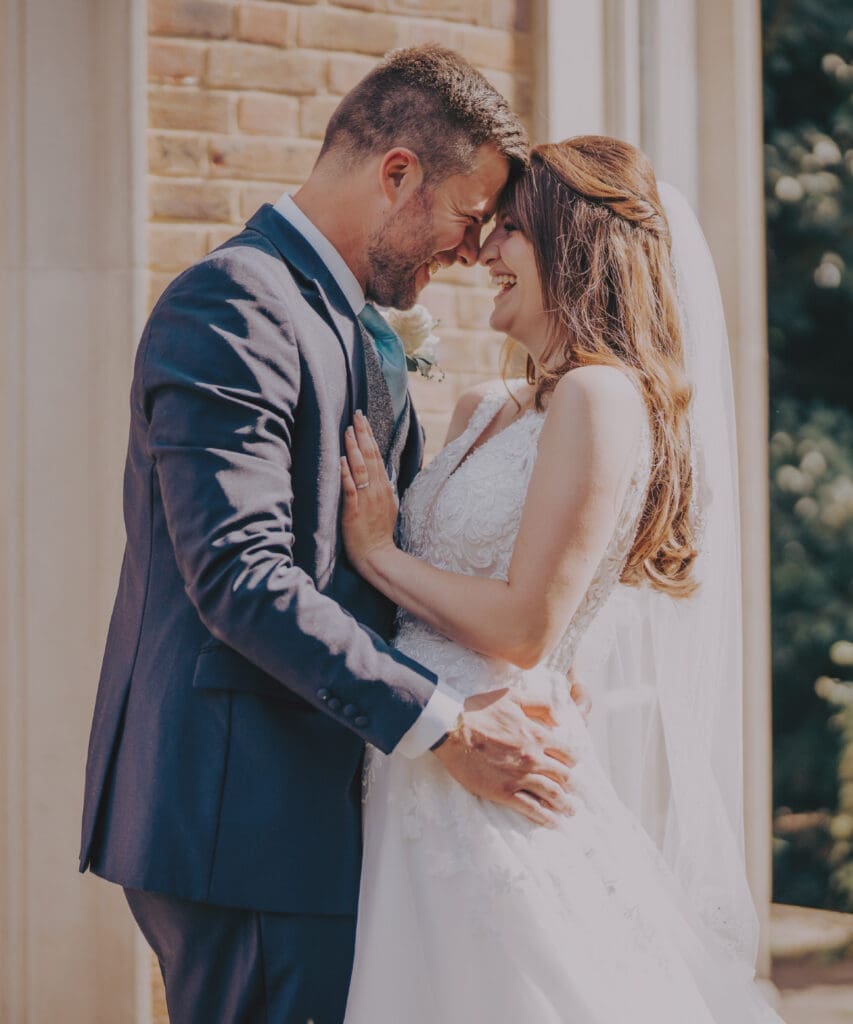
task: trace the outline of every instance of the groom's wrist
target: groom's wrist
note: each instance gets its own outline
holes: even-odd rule
[[[399,742],[394,751],[412,759],[427,753],[447,735],[455,729],[464,706],[463,698],[440,680],[432,696],[418,718]]]
[[[463,712],[461,709],[458,714],[455,722],[452,728],[448,730],[429,748],[431,752],[435,752],[455,733],[461,730],[463,723]]]

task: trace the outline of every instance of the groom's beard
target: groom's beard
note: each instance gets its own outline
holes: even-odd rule
[[[367,297],[378,304],[402,310],[410,309],[415,303],[420,289],[417,280],[418,271],[429,265],[436,251],[436,240],[433,231],[431,206],[427,192],[419,189],[402,209],[371,236],[367,251],[369,274],[367,285]]]

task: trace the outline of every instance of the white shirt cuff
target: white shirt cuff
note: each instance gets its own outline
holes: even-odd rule
[[[446,733],[453,729],[464,706],[463,698],[440,680],[433,694],[423,709],[417,720],[403,736],[394,749],[394,753],[399,753],[410,759],[416,758],[427,752]]]

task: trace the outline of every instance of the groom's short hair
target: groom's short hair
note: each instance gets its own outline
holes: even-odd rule
[[[343,98],[328,123],[320,157],[332,152],[350,165],[369,155],[383,153],[397,145],[406,147],[416,152],[424,169],[424,183],[434,186],[451,175],[471,172],[478,147],[491,142],[510,164],[510,181],[527,165],[529,144],[524,126],[503,97],[482,74],[455,51],[433,44],[423,46],[394,50]]]

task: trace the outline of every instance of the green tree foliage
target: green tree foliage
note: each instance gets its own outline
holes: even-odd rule
[[[771,509],[774,705],[774,793],[776,805],[796,812],[838,808],[839,730],[830,728],[831,705],[814,691],[815,678],[834,675],[830,651],[853,639],[853,345],[853,0],[763,0],[768,301],[771,400]],[[829,885],[830,861],[839,857],[839,843],[817,833],[792,856],[790,844],[781,843],[776,876],[776,897],[794,902],[839,905],[839,864],[834,864],[836,885]]]
[[[834,806],[836,792],[835,747],[826,730],[828,709],[815,695],[812,684],[817,677],[833,672],[829,652],[832,645],[853,636],[853,423],[853,416],[845,410],[814,405],[808,410],[798,400],[786,399],[776,409],[776,429],[771,439],[771,513],[776,781],[776,802],[797,810]]]
[[[772,395],[818,398],[853,409],[853,347],[850,336],[853,323],[853,3],[849,0],[764,0],[765,153],[767,208],[769,323]]]
[[[831,898],[842,910],[853,911],[853,684],[826,676],[816,682],[816,692],[837,709],[831,721],[841,736],[841,755],[839,759],[839,778],[838,811],[830,821],[829,830],[831,844],[827,859],[831,869]],[[853,642],[839,642],[833,645],[830,654],[833,662],[848,669],[853,668]]]

